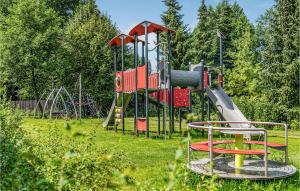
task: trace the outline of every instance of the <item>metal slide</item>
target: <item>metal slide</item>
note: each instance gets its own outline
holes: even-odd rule
[[[231,99],[224,91],[222,88],[220,88],[213,90],[207,87],[207,93],[210,99],[214,104],[217,108],[218,110],[226,121],[248,121],[241,111],[238,108]],[[229,125],[233,128],[249,128],[249,125],[247,124],[231,124]]]
[[[103,123],[103,127],[106,127],[110,125],[114,125],[115,111],[116,103],[117,101],[117,107],[121,107],[122,105],[122,98],[121,93],[117,93],[117,100],[113,100],[113,102],[110,110],[106,119]],[[133,95],[133,93],[124,93],[124,110],[126,109]]]

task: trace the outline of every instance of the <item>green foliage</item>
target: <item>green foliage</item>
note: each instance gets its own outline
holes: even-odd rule
[[[62,136],[56,124],[50,125],[47,136],[43,137],[38,136],[37,139],[29,140],[28,134],[20,127],[21,115],[19,111],[12,111],[9,104],[3,103],[0,107],[0,168],[1,177],[0,182],[0,190],[89,190],[87,189],[99,190],[99,188],[118,190],[122,187],[133,183],[133,180],[128,172],[132,169],[132,166],[127,160],[126,156],[122,153],[94,146],[95,130],[91,131],[88,136],[77,136],[83,132],[75,132],[70,136]],[[70,134],[72,127],[69,123],[66,133],[66,135]]]
[[[171,61],[172,67],[174,67],[174,69],[187,68],[188,66],[187,60],[185,60],[185,56],[187,52],[187,44],[185,43],[188,38],[189,34],[188,35],[187,27],[183,22],[183,16],[180,12],[182,8],[182,7],[177,0],[163,0],[163,2],[167,8],[168,9],[161,14],[161,19],[165,26],[176,31],[175,37],[171,38],[171,42],[172,46],[171,51],[171,56],[172,54]],[[163,42],[167,42],[167,35],[163,33],[161,41]]]
[[[21,114],[18,110],[12,111],[10,108],[10,104],[3,102],[0,105],[0,162],[0,172],[1,176],[0,183],[0,190],[53,190],[53,185],[47,181],[42,172],[35,167],[39,165],[42,166],[43,162],[36,156],[32,152],[33,149],[29,142],[25,137],[25,133],[20,127],[21,118]]]
[[[45,1],[48,6],[52,8],[66,21],[68,20],[68,19],[73,13],[77,7],[85,2],[85,0],[42,0]]]
[[[113,56],[112,48],[108,46],[108,41],[117,34],[117,30],[115,26],[110,23],[112,23],[108,16],[101,14],[93,1],[89,1],[87,4],[79,6],[76,10],[73,16],[69,21],[66,26],[62,43],[63,51],[61,55],[63,62],[60,68],[60,77],[59,82],[66,85],[70,89],[74,89],[74,82],[78,82],[78,78],[80,73],[82,74],[82,85],[85,91],[89,92],[98,103],[103,106],[107,106],[112,98],[113,94],[113,64],[112,60]]]
[[[7,73],[8,81],[19,88],[18,95],[24,98],[33,98],[38,99],[40,94],[44,88],[50,85],[50,80],[52,72],[55,71],[56,60],[55,56],[59,47],[59,36],[61,32],[61,20],[54,10],[46,6],[46,4],[42,1],[38,3],[34,0],[26,0],[22,1],[16,1],[15,3],[8,7],[8,15],[0,15],[0,49],[1,53],[0,60],[1,75]]]
[[[299,21],[299,15],[297,15],[297,11],[300,7],[299,2],[293,1],[283,0],[277,2],[275,6],[266,12],[266,14],[259,20],[257,28],[257,34],[259,37],[259,50],[261,67],[260,80],[261,80],[260,89],[271,105],[277,105],[280,109],[282,115],[276,119],[289,122],[293,119],[296,119],[300,112],[299,101],[299,55],[300,51],[298,43],[299,41]],[[271,112],[277,112],[275,110]]]
[[[212,39],[214,39],[215,33],[214,28],[213,28],[215,20],[214,19],[214,12],[212,7],[207,8],[207,7],[204,0],[202,2],[201,0],[201,5],[198,10],[198,23],[187,42],[190,46],[186,56],[188,60],[192,62],[195,64],[199,63],[202,59],[208,63],[206,64],[212,65],[209,62],[213,61],[214,57],[214,52],[212,44],[213,43]]]

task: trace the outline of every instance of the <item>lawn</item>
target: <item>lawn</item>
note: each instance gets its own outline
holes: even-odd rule
[[[60,119],[54,120],[48,120],[25,118],[22,123],[22,128],[27,132],[27,136],[35,146],[41,148],[54,147],[54,144],[49,144],[50,136],[57,136],[62,138],[58,139],[62,145],[66,144],[66,147],[82,143],[93,131],[95,136],[92,140],[94,146],[98,148],[103,148],[117,152],[124,153],[129,162],[136,168],[130,172],[131,176],[141,185],[149,185],[148,189],[159,189],[164,188],[168,184],[170,175],[169,164],[174,163],[176,151],[180,148],[184,151],[180,163],[186,163],[187,153],[187,144],[182,141],[187,137],[184,131],[186,125],[183,125],[183,133],[176,132],[172,138],[157,135],[155,128],[151,129],[151,138],[146,138],[142,133],[139,137],[133,136],[133,118],[126,118],[126,132],[123,136],[120,127],[117,133],[111,130],[105,130],[102,126],[102,119],[96,119],[72,120],[68,122],[71,130],[67,130],[64,120]],[[292,177],[283,180],[267,181],[257,181],[253,182],[247,181],[233,181],[216,180],[220,185],[219,190],[299,190],[299,175],[298,173]],[[289,152],[290,162],[299,169],[300,148],[299,145],[300,136],[298,131],[289,131]],[[277,130],[272,130],[269,134],[269,141],[283,142],[283,131]],[[189,173],[188,177],[198,182],[201,176]],[[200,138],[199,134],[198,136],[194,136],[193,141],[206,140],[206,138]],[[156,119],[152,118],[150,126],[155,127],[157,123]],[[206,155],[205,153],[193,155],[193,158]],[[126,188],[131,191],[135,186],[130,186]],[[210,179],[206,178],[202,181],[209,181]],[[135,185],[136,191],[140,185]],[[176,128],[178,132],[178,123]]]

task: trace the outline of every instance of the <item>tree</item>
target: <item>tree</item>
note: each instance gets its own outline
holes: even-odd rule
[[[97,102],[104,106],[108,106],[113,96],[113,83],[114,79],[113,72],[113,55],[112,48],[108,46],[109,40],[117,35],[117,30],[109,18],[98,10],[94,1],[89,1],[85,4],[80,6],[76,9],[74,14],[67,24],[66,27],[63,40],[63,48],[64,50],[62,56],[63,63],[61,67],[62,74],[60,79],[61,83],[69,87],[69,89],[74,89],[74,85],[78,80],[79,74],[82,74],[82,82],[83,88],[93,96]]]
[[[233,30],[233,22],[232,24],[233,19],[232,17],[233,15],[231,6],[228,1],[229,0],[223,0],[222,3],[218,4],[215,11],[216,26],[215,33],[215,35],[218,31],[225,35],[222,41],[223,59],[223,64],[225,68],[225,69],[229,69],[233,68],[232,58],[231,57],[229,53],[232,49],[232,40],[233,34],[232,36]],[[217,49],[215,56],[215,63],[217,66],[220,60],[219,54],[220,52],[218,46],[218,40],[216,35],[215,38],[213,46],[216,51]]]
[[[163,0],[163,2],[167,8],[168,9],[162,13],[164,14],[161,14],[161,18],[165,26],[176,31],[176,33],[175,37],[172,41],[171,58],[172,66],[176,69],[184,68],[188,65],[188,61],[184,60],[185,56],[187,52],[187,48],[185,43],[188,38],[188,36],[187,25],[184,25],[183,20],[182,21],[183,16],[180,12],[182,8],[182,7],[178,2],[177,0]],[[166,36],[165,34],[162,38],[162,42],[166,42]]]
[[[6,16],[0,15],[1,19],[0,26],[0,65],[3,70],[1,70],[2,73],[6,73],[10,82],[19,88],[18,94],[23,98],[30,98],[39,99],[41,93],[47,86],[56,62],[56,55],[59,48],[59,39],[61,32],[61,20],[54,10],[46,6],[46,5],[43,1],[29,0],[25,0],[23,1],[17,1],[9,8]]]
[[[213,52],[215,52],[212,48],[213,40],[215,35],[213,26],[214,18],[214,11],[212,7],[210,6],[208,10],[204,0],[202,0],[201,5],[198,10],[198,23],[187,43],[191,46],[188,50],[188,52],[189,60],[193,62],[194,63],[199,63],[202,59],[205,61],[206,65],[212,65],[214,56]]]
[[[83,4],[87,1],[85,0],[44,0],[48,6],[54,9],[59,15],[60,16],[66,21],[68,20],[68,19],[73,13],[78,6]]]
[[[297,36],[299,32],[299,17],[297,17],[297,9],[300,9],[298,2],[291,0],[280,0],[274,7],[267,11],[265,15],[259,21],[257,29],[257,33],[260,37],[259,46],[260,61],[262,66],[261,77],[261,88],[265,93],[270,102],[274,107],[271,112],[275,115],[274,119],[281,121],[289,121],[296,118],[300,114],[299,99],[299,50],[299,46]]]
[[[245,30],[241,37],[233,41],[233,45],[235,49],[235,52],[230,52],[230,56],[232,57],[234,66],[233,68],[227,71],[226,86],[227,91],[230,95],[241,96],[254,96],[257,92],[257,85],[259,82],[258,78],[259,66],[256,62],[257,58],[256,59],[256,54],[254,50],[255,48],[255,41],[254,30],[251,25],[247,25]]]

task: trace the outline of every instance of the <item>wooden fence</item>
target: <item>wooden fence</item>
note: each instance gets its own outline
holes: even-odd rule
[[[13,108],[18,108],[24,111],[33,111],[35,109],[37,102],[36,100],[23,100],[21,101],[12,101],[12,108],[15,109]],[[42,107],[44,105],[45,101],[46,100],[42,100],[41,103]]]

